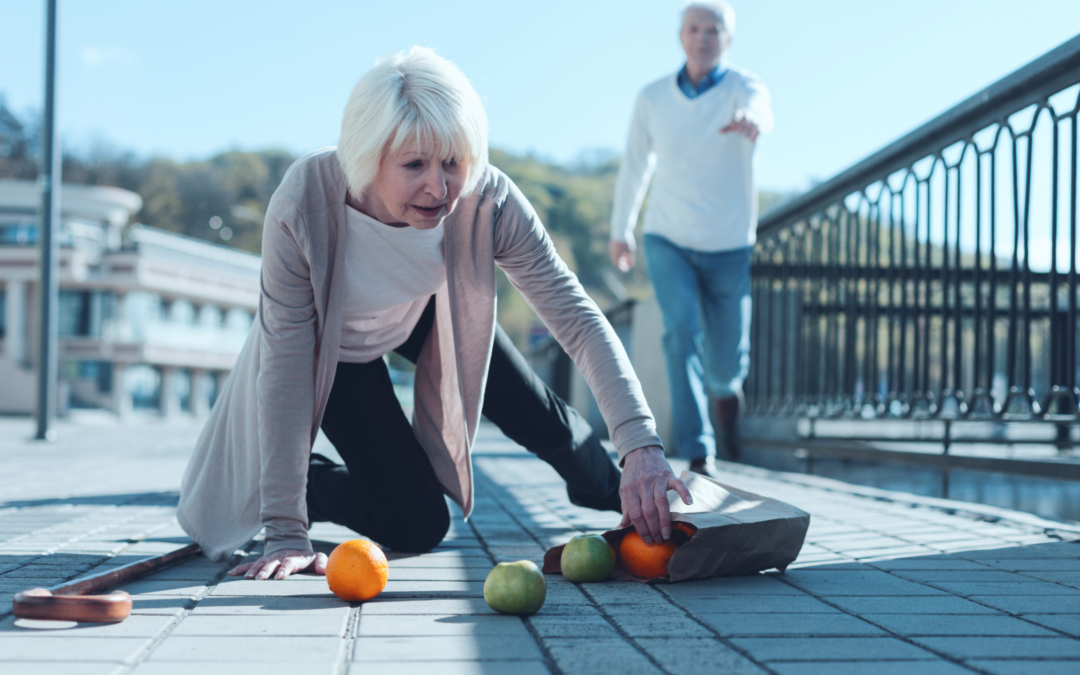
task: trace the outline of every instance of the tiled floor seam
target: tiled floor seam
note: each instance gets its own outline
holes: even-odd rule
[[[528,617],[521,617],[525,628],[534,640],[543,657],[544,665],[555,675],[564,675],[564,671],[560,668],[550,650]],[[482,548],[492,564],[495,564],[495,557],[490,550],[486,541],[478,529],[472,522],[466,521],[480,543]],[[492,496],[499,508],[520,527],[521,523],[518,519],[502,502],[496,494]],[[485,481],[491,480],[487,477],[483,476]],[[528,534],[535,540],[535,536]]]
[[[579,589],[588,599],[592,605],[623,640],[631,645],[651,663],[661,671],[673,675],[682,675],[664,668],[662,663],[655,657],[651,654],[621,627],[617,623],[600,602],[591,594],[586,586],[578,584]]]
[[[359,627],[362,609],[362,605],[351,607],[340,646],[338,657],[332,670],[333,675],[347,675],[351,662],[354,645],[359,634]]]
[[[145,645],[126,659],[121,667],[113,671],[110,675],[127,675],[144,662],[171,634],[175,629],[195,608],[204,599],[210,594],[227,574],[228,570],[233,566],[239,563],[240,557],[235,555],[225,567],[209,582],[202,589],[178,614],[150,639],[149,643]],[[252,539],[242,550],[248,552],[261,542],[259,539]]]

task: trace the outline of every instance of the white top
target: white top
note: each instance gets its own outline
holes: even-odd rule
[[[768,90],[755,76],[731,66],[720,82],[692,100],[678,88],[676,72],[645,87],[638,97],[630,129],[626,153],[617,178],[611,225],[611,239],[634,245],[633,233],[650,177],[653,183],[644,217],[644,232],[662,235],[678,246],[699,251],[720,251],[750,246],[756,242],[757,204],[754,171],[756,163],[755,143],[736,133],[717,133],[732,121],[738,110],[757,124],[761,133],[769,132],[773,123]]]
[[[376,360],[403,344],[415,327],[430,297],[446,283],[446,268],[443,250],[443,224],[431,230],[419,230],[412,227],[393,227],[382,223],[346,205],[347,215],[345,262],[345,290],[342,333],[339,362],[364,363]]]

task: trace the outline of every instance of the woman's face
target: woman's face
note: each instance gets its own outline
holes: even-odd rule
[[[384,155],[376,178],[360,202],[360,210],[383,223],[398,226],[406,225],[422,230],[434,229],[452,212],[461,193],[466,177],[464,162],[440,160],[432,144],[420,144],[415,141],[404,145],[399,150]]]

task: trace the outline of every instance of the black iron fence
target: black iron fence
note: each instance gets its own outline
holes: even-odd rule
[[[1069,426],[1080,423],[1078,367],[1077,189],[1080,41],[1079,36],[1012,74],[886,148],[802,196],[768,212],[761,218],[753,266],[752,368],[746,391],[749,415],[821,419],[877,419],[976,420],[999,424],[1016,421],[1052,422],[1059,427],[1058,444],[1069,444]]]

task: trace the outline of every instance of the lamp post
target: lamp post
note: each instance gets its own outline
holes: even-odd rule
[[[46,0],[47,10],[45,87],[45,107],[43,125],[42,205],[39,226],[41,254],[40,305],[40,345],[38,357],[37,419],[36,440],[47,440],[55,436],[55,431],[50,429],[54,414],[58,369],[57,365],[58,243],[56,237],[59,229],[61,174],[61,155],[55,131],[56,47],[57,0]]]

